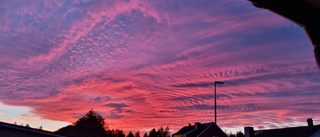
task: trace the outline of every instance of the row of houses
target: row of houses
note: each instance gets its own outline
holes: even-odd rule
[[[245,135],[245,137],[320,137],[320,125],[315,125],[314,126],[313,121],[310,117],[310,119],[307,119],[307,122],[306,126],[294,127],[282,128],[276,129],[256,130],[252,127],[244,127]],[[172,137],[227,137],[226,133],[218,126],[213,122],[209,123],[201,123],[197,122],[193,125],[189,124],[189,125],[182,128],[177,132],[172,135]]]
[[[245,137],[320,137],[320,125],[314,125],[312,119],[307,119],[307,123],[306,126],[294,127],[282,128],[276,129],[256,130],[252,127],[244,127]],[[218,126],[213,122],[207,123],[203,123],[197,122],[193,125],[190,124],[181,128],[178,132],[172,134],[172,137],[227,137],[226,133]],[[52,132],[18,125],[0,122],[0,137],[66,137]]]

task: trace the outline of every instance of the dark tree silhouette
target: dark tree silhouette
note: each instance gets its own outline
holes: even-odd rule
[[[127,136],[128,137],[134,137],[133,133],[130,131]]]
[[[245,135],[240,131],[239,131],[235,134],[231,134],[233,133],[228,134],[228,137],[245,137]]]
[[[140,137],[140,132],[138,131],[134,134],[130,131],[127,136],[124,134],[123,130],[115,129],[109,130],[105,130],[109,128],[108,127],[104,120],[104,118],[100,115],[91,109],[91,110],[82,117],[76,121],[73,125],[69,125],[65,127],[61,128],[55,132],[59,134],[68,136],[68,137]],[[164,128],[160,127],[157,131],[154,127],[151,131],[150,129],[149,136],[146,132],[143,137],[170,137],[169,127]]]
[[[236,134],[236,137],[245,137],[245,135],[240,131],[239,130]]]
[[[29,124],[27,124],[24,126],[30,128]]]
[[[148,137],[147,133],[146,133],[142,136],[144,137]]]
[[[135,137],[140,137],[140,132],[138,130],[135,134]]]
[[[109,137],[125,137],[125,135],[123,131],[124,130],[115,129],[111,129],[113,130],[107,130],[108,134]]]
[[[86,115],[82,117],[78,120],[72,125],[62,128],[55,132],[57,132],[57,133],[73,137],[108,137],[108,132],[106,131],[106,127],[107,127],[102,116],[101,116],[91,109]]]
[[[168,125],[165,129],[163,129],[162,125],[158,130],[158,136],[161,137],[170,137],[170,133]]]
[[[158,131],[157,133],[156,129],[152,128],[154,129],[150,130],[149,135],[149,137],[158,137]]]
[[[154,129],[154,127],[151,131],[150,129],[149,136],[146,137],[170,137],[170,134],[169,127],[166,127],[165,130],[162,126],[157,130]],[[144,137],[147,135],[145,133]]]

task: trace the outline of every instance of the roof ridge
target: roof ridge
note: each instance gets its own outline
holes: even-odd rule
[[[309,126],[299,126],[295,127],[282,127],[270,129],[254,130],[257,131],[265,131],[274,130],[287,129],[298,128],[302,128],[307,127]],[[313,125],[313,127],[320,127],[320,123],[319,125]]]
[[[57,133],[45,130],[43,130],[31,127],[27,127],[20,125],[13,124],[0,121],[0,126],[8,128],[11,128],[25,131],[37,133],[41,133],[43,134],[50,135],[58,137],[64,137],[63,135],[57,134]]]

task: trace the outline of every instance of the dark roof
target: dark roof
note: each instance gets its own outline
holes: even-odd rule
[[[38,129],[36,129],[29,127],[22,126],[13,124],[11,124],[3,122],[0,121],[0,129],[1,127],[5,128],[9,128],[11,129],[18,130],[27,132],[31,132],[39,134],[46,135],[54,137],[67,137],[65,136],[59,135],[52,132]]]
[[[320,125],[316,125],[315,127],[314,125],[312,129],[307,126],[299,127],[294,127],[278,129],[261,130],[257,130],[254,132],[255,136],[256,137],[308,137],[315,133],[316,132],[320,130]]]
[[[172,136],[177,135],[183,134],[187,137],[196,137],[200,135],[202,136],[200,137],[212,137],[214,135],[215,131],[214,129],[216,125],[214,122],[210,122],[212,123],[203,123],[199,124],[198,128],[196,130],[195,125],[192,125],[186,126],[182,128],[177,132],[172,135]],[[223,132],[219,126],[217,126],[217,132],[219,137],[227,137],[227,135]]]

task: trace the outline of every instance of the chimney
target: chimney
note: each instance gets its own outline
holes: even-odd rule
[[[254,137],[254,128],[252,127],[244,127],[245,135],[245,137]]]
[[[307,121],[309,129],[312,129],[313,127],[313,122],[312,118],[308,118]]]
[[[195,128],[196,130],[200,129],[200,124],[202,123],[198,122],[195,122]]]

